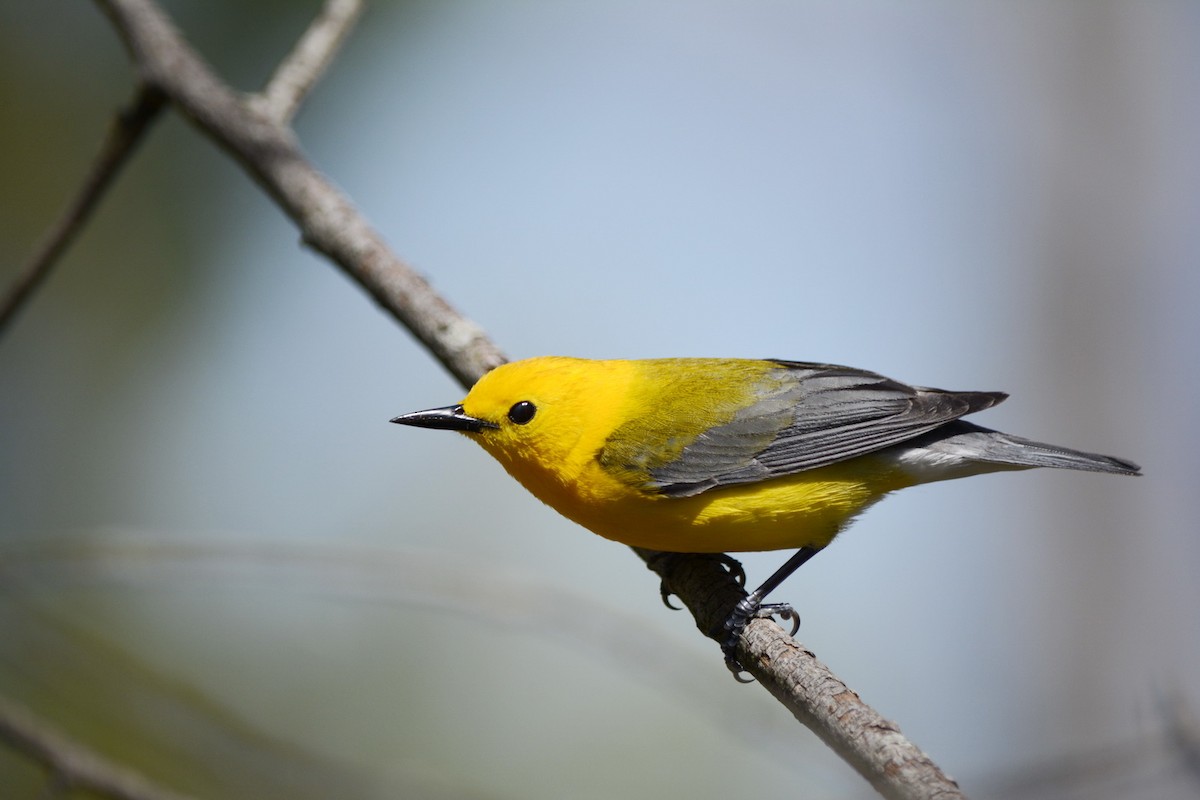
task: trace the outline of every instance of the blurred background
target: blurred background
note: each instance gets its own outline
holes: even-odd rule
[[[463,2],[376,3],[296,121],[305,149],[406,258],[513,356],[759,356],[847,363],[923,385],[1011,392],[980,424],[1141,462],[1145,478],[1031,471],[921,487],[884,501],[776,593],[802,611],[801,640],[978,798],[1197,798],[1200,779],[1176,733],[1200,712],[1200,363],[1200,5],[1185,0],[943,3]],[[167,114],[54,275],[0,342],[0,692],[108,756],[196,797],[523,798],[873,796],[865,784],[759,688],[738,686],[687,615],[662,608],[655,578],[626,548],[590,535],[537,504],[469,441],[388,425],[390,416],[462,398],[450,377],[357,287],[300,245],[295,228],[227,158],[174,114]],[[113,113],[133,96],[131,67],[112,27],[92,3],[0,1],[0,277],[6,285],[80,180]],[[195,46],[240,90],[258,89],[318,8],[318,2],[165,2]],[[34,798],[45,784],[40,767],[0,748],[0,795]],[[753,583],[782,563],[779,553],[744,558]]]

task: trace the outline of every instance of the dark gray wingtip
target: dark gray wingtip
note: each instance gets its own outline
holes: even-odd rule
[[[1061,468],[1133,476],[1138,476],[1142,474],[1140,465],[1119,457],[1067,448],[1002,434],[1000,439],[996,440],[997,444],[1001,441],[1016,445],[1017,452],[1008,454],[1015,463],[1037,467]],[[1004,451],[1008,449],[1000,446],[999,450]]]
[[[452,406],[442,407],[413,412],[390,419],[392,423],[426,428],[477,433],[485,429],[499,427],[494,423],[467,415],[462,404]]]
[[[1037,443],[1032,443],[1037,449],[1031,449],[1019,459],[1019,463],[1037,467],[1061,468],[1104,473],[1137,476],[1142,476],[1141,466],[1131,461],[1113,456],[1074,450]]]
[[[1141,466],[1134,462],[1124,459],[1112,456],[1098,456],[1097,457],[1106,461],[1110,468],[1098,471],[1104,471],[1133,476],[1142,476],[1143,474]]]
[[[1031,468],[1038,467],[1066,469],[1135,476],[1142,475],[1141,466],[1129,460],[1108,455],[1072,449],[999,432],[960,419],[907,443],[911,447],[925,448],[978,462],[1009,465],[1018,468]]]

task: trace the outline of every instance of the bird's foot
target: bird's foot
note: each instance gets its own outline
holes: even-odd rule
[[[754,593],[740,600],[720,629],[723,634],[721,645],[727,666],[738,682],[745,683],[753,682],[753,678],[742,676],[745,670],[737,657],[737,648],[745,628],[752,619],[770,619],[791,620],[792,627],[789,635],[795,635],[800,625],[800,618],[792,607],[785,603],[775,603],[763,604]]]
[[[745,587],[746,574],[742,565],[738,560],[724,553],[715,553],[693,554],[660,552],[647,561],[649,568],[654,569],[665,563],[669,565],[667,571],[669,572],[675,561],[683,557],[701,557],[713,560],[722,565],[740,587]],[[681,610],[681,607],[673,604],[670,599],[673,593],[669,588],[667,578],[663,578],[660,583],[660,595],[665,606],[673,610]]]

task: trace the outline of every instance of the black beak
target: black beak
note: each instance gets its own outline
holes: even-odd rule
[[[499,428],[496,424],[467,415],[460,404],[452,406],[431,409],[409,413],[393,418],[391,422],[399,424],[435,429],[453,430],[476,433],[488,428]]]

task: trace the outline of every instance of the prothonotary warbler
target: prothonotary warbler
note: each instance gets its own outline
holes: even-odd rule
[[[541,357],[505,364],[482,376],[460,404],[397,416],[392,423],[460,431],[477,442],[532,494],[573,521],[608,539],[656,551],[702,553],[798,549],[788,562],[737,606],[724,626],[723,652],[736,675],[741,671],[734,651],[750,618],[774,614],[797,619],[786,604],[762,604],[767,594],[836,536],[857,515],[891,491],[913,485],[995,471],[1050,467],[1138,476],[1141,468],[1127,460],[1040,443],[980,427],[959,418],[995,405],[1008,395],[998,392],[952,391],[906,385],[869,371],[835,365],[776,360],[682,358],[638,360],[590,360],[562,357]]]

